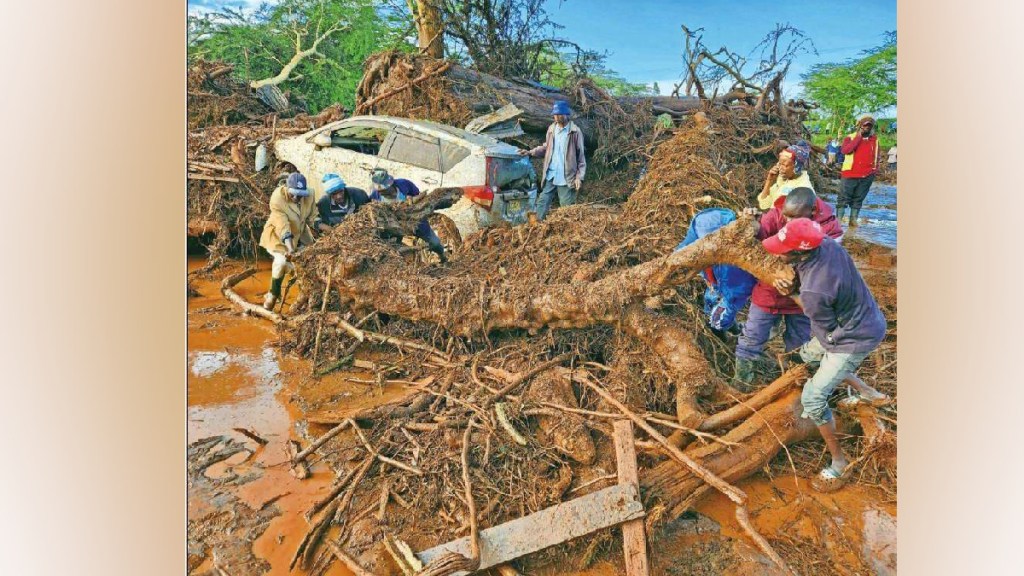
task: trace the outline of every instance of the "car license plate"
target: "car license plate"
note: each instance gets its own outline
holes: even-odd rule
[[[507,211],[514,214],[522,211],[524,207],[524,200],[510,200],[507,205]]]

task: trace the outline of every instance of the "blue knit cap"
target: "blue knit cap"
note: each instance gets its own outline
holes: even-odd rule
[[[324,193],[329,194],[346,189],[346,184],[342,178],[338,174],[332,173],[324,174],[322,181]]]

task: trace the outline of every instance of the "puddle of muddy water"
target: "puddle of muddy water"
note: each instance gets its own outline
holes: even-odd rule
[[[849,236],[858,238],[893,249],[897,248],[897,188],[893,185],[874,183],[869,190],[860,214],[861,223],[857,228],[848,229],[846,222],[842,223]],[[826,194],[822,197],[835,208],[836,194]],[[835,181],[837,188],[840,182]]]
[[[194,282],[201,296],[189,299],[188,384],[188,437],[190,442],[212,436],[227,436],[252,448],[254,453],[237,455],[207,468],[205,476],[215,483],[213,488],[190,487],[188,514],[190,522],[206,519],[214,523],[220,510],[241,505],[252,511],[262,511],[271,500],[276,510],[263,529],[251,542],[240,542],[255,559],[269,564],[268,574],[302,574],[302,570],[290,571],[288,565],[299,541],[309,528],[302,514],[329,490],[335,475],[321,465],[312,467],[312,476],[300,481],[289,473],[287,440],[299,437],[295,423],[302,420],[302,411],[289,400],[309,372],[308,363],[284,357],[273,347],[274,331],[258,320],[242,316],[224,307],[226,302],[219,293],[219,279],[225,272],[214,278]],[[255,302],[265,288],[269,273],[263,270],[237,287],[239,293]],[[190,574],[216,573],[215,561],[216,551],[207,551],[207,557]],[[268,441],[262,447],[234,429],[243,427]],[[341,576],[351,573],[336,564],[327,574]],[[215,482],[237,476],[247,481],[236,484],[220,484]],[[221,550],[221,556],[238,558],[238,551]],[[204,263],[199,259],[190,261],[190,270]],[[218,566],[233,574],[231,566]]]

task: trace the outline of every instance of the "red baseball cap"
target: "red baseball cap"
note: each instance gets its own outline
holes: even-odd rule
[[[767,251],[774,254],[784,254],[794,250],[809,250],[819,247],[825,235],[818,223],[807,218],[791,219],[777,234],[763,240],[762,244]]]

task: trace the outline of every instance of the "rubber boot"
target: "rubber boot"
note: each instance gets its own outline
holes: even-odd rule
[[[263,307],[267,310],[273,310],[273,308],[281,294],[281,290],[283,281],[283,277],[281,278],[272,278],[270,290],[266,295],[264,300]]]
[[[838,206],[837,209],[836,215],[837,221],[841,222],[843,219],[846,211],[846,207],[844,206]]]
[[[736,358],[735,363],[735,369],[734,376],[731,382],[732,386],[739,391],[745,393],[751,391],[753,385],[755,364],[753,360],[742,358]]]
[[[858,220],[860,209],[851,209],[849,224],[850,227],[855,227],[859,226]]]

